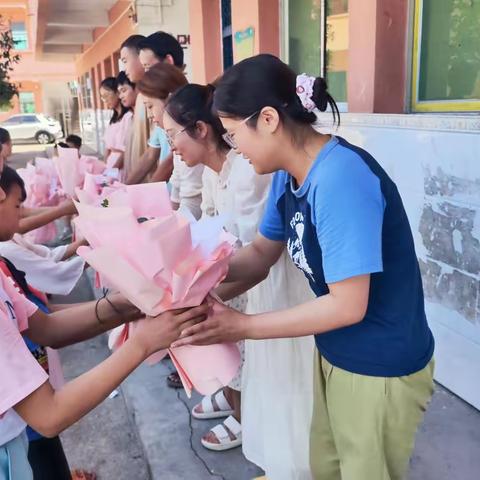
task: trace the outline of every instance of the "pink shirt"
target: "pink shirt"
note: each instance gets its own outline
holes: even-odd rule
[[[36,390],[48,380],[48,375],[32,355],[28,349],[20,333],[28,328],[28,318],[36,312],[37,307],[16,290],[11,279],[0,272],[0,402],[0,445],[4,444],[18,436],[25,427],[25,423],[11,408]]]
[[[108,125],[105,131],[104,137],[105,147],[107,149],[114,150],[125,151],[126,144],[128,133],[131,127],[133,113],[129,111],[124,115],[120,121],[112,124]]]

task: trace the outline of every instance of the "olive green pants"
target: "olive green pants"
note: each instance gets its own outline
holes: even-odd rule
[[[314,400],[314,409],[310,441],[310,455],[313,479],[318,480],[402,480],[406,474],[415,439],[415,435],[433,391],[433,360],[422,370],[411,375],[400,377],[377,377],[355,374],[333,366],[320,355],[315,359]]]

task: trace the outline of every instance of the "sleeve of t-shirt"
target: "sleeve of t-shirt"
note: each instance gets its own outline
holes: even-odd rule
[[[268,239],[276,241],[285,241],[285,220],[282,214],[279,210],[279,203],[283,201],[286,185],[286,173],[282,171],[278,171],[274,176],[266,204],[262,220],[260,224],[259,231],[262,235]]]
[[[28,320],[39,308],[31,302],[22,294],[18,291],[11,278],[7,277],[1,272],[2,277],[2,282],[0,283],[0,287],[3,285],[4,290],[12,302],[19,330],[21,332],[28,329]]]
[[[160,163],[166,159],[170,155],[171,151],[170,145],[169,145],[167,137],[165,130],[157,126],[153,130],[148,141],[148,144],[150,147],[160,149],[160,153],[159,162]]]
[[[22,337],[11,319],[6,316],[1,310],[0,312],[0,416],[36,390],[48,380],[48,375],[29,351]]]
[[[326,283],[335,283],[356,276],[383,271],[382,250],[382,231],[385,202],[382,192],[379,179],[359,156],[352,152],[347,152],[323,164],[317,172],[323,176],[318,188],[312,188],[313,219],[322,253],[323,266]]]

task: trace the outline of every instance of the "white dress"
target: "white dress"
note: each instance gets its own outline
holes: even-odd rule
[[[202,205],[201,203],[202,215],[208,216],[223,215],[225,219],[225,229],[238,238],[238,247],[252,240],[258,225],[259,217],[263,210],[264,199],[269,186],[270,181],[269,177],[263,178],[256,175],[250,164],[241,156],[230,150],[219,174],[206,166],[203,175]],[[242,294],[225,303],[230,307],[242,312],[246,310],[248,298],[246,294]],[[228,386],[237,391],[241,390],[242,380],[242,367],[240,367],[239,372]],[[237,343],[242,357],[242,365],[244,360],[244,341]]]
[[[313,373],[314,339],[310,336],[305,338],[245,341],[245,360],[242,377],[242,432],[243,452],[247,458],[265,470],[269,480],[299,480],[310,479],[309,456],[309,435],[313,405]],[[247,160],[231,151],[219,175],[206,167],[203,178],[204,182],[202,212],[211,215],[222,213],[228,215],[226,229],[239,238],[241,245],[249,244],[256,236],[268,195],[271,179],[269,175],[257,175]],[[304,276],[294,265],[285,251],[277,263],[273,266],[267,279],[247,293],[246,313],[258,313],[291,307],[315,298]]]
[[[266,473],[268,480],[310,480],[309,451],[310,426],[313,408],[313,364],[315,347],[313,335],[306,337],[250,341],[245,342],[245,358],[242,383],[242,427],[243,451],[246,458],[261,467]],[[258,313],[289,308],[315,298],[304,276],[295,266],[285,250],[277,263],[272,267],[266,280],[248,292],[247,313]]]

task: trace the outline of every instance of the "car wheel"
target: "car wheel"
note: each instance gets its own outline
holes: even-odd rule
[[[53,140],[52,136],[47,132],[41,131],[36,134],[35,138],[38,143],[43,145],[51,143]]]

